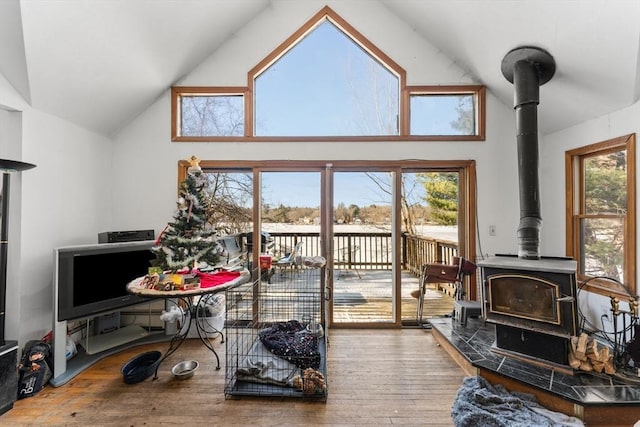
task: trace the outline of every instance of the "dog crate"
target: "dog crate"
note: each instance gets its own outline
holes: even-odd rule
[[[261,279],[259,268],[253,272],[254,281],[226,291],[226,349],[225,396],[268,396],[295,397],[326,401],[327,393],[326,351],[327,343],[324,310],[324,258],[313,257],[304,259],[294,268],[276,272],[269,282]]]

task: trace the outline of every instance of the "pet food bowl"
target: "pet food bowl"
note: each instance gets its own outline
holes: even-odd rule
[[[157,368],[161,355],[160,351],[149,351],[136,356],[123,365],[121,370],[125,384],[133,384],[143,381],[154,373]]]
[[[172,374],[173,374],[175,378],[182,380],[187,379],[193,376],[195,371],[199,366],[199,362],[195,360],[191,360],[189,361],[184,361],[180,362],[173,366],[172,370]]]
[[[310,334],[319,338],[321,338],[324,334],[323,326],[319,323],[311,323],[306,326],[306,331]]]

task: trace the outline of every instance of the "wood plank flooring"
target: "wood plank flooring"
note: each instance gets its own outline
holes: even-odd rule
[[[34,397],[17,401],[12,409],[0,417],[0,426],[162,426],[185,425],[248,426],[374,426],[392,425],[413,426],[451,426],[450,410],[465,373],[437,344],[429,331],[417,328],[372,330],[331,329],[327,359],[328,379],[328,397],[326,403],[292,399],[254,397],[224,398],[224,344],[217,340],[214,345],[221,357],[222,370],[215,370],[215,358],[197,339],[189,340],[160,366],[159,378],[132,385],[124,384],[120,371],[123,364],[133,356],[148,350],[165,350],[166,343],[140,346],[102,360],[61,387],[46,387]],[[174,380],[169,371],[176,362],[189,358],[197,359],[202,364],[193,378],[182,381]]]

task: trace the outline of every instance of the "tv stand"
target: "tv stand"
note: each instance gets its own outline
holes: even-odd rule
[[[87,337],[80,340],[77,347],[77,354],[67,360],[66,355],[67,329],[67,321],[53,321],[53,341],[52,345],[53,359],[52,376],[48,383],[56,387],[64,384],[103,358],[140,345],[165,342],[171,339],[172,335],[166,328],[159,330],[151,330],[151,326],[142,326],[138,324],[134,324],[119,328],[110,332],[94,335],[89,335],[91,331],[90,321],[99,315],[87,318],[86,333]]]
[[[150,332],[137,325],[128,326],[109,333],[90,337],[88,347],[90,348],[91,354],[80,345],[77,349],[77,354],[67,361],[65,354],[66,344],[66,322],[58,322],[57,327],[64,323],[64,334],[56,335],[61,337],[62,345],[57,345],[54,337],[54,362],[53,375],[48,383],[55,387],[62,386],[79,374],[105,357],[116,354],[124,350],[135,347],[140,345],[165,342],[172,338],[163,331],[156,331]],[[140,337],[140,329],[145,333]]]
[[[135,324],[120,328],[110,332],[86,337],[84,341],[84,347],[87,354],[92,355],[96,354],[117,346],[122,345],[145,337],[150,333],[140,326]]]

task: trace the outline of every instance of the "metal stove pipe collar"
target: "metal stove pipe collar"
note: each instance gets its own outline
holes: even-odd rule
[[[542,221],[540,218],[532,217],[525,217],[520,219],[519,227],[517,231],[518,239],[518,258],[525,259],[539,260],[541,258],[539,249],[540,245],[540,232]]]

